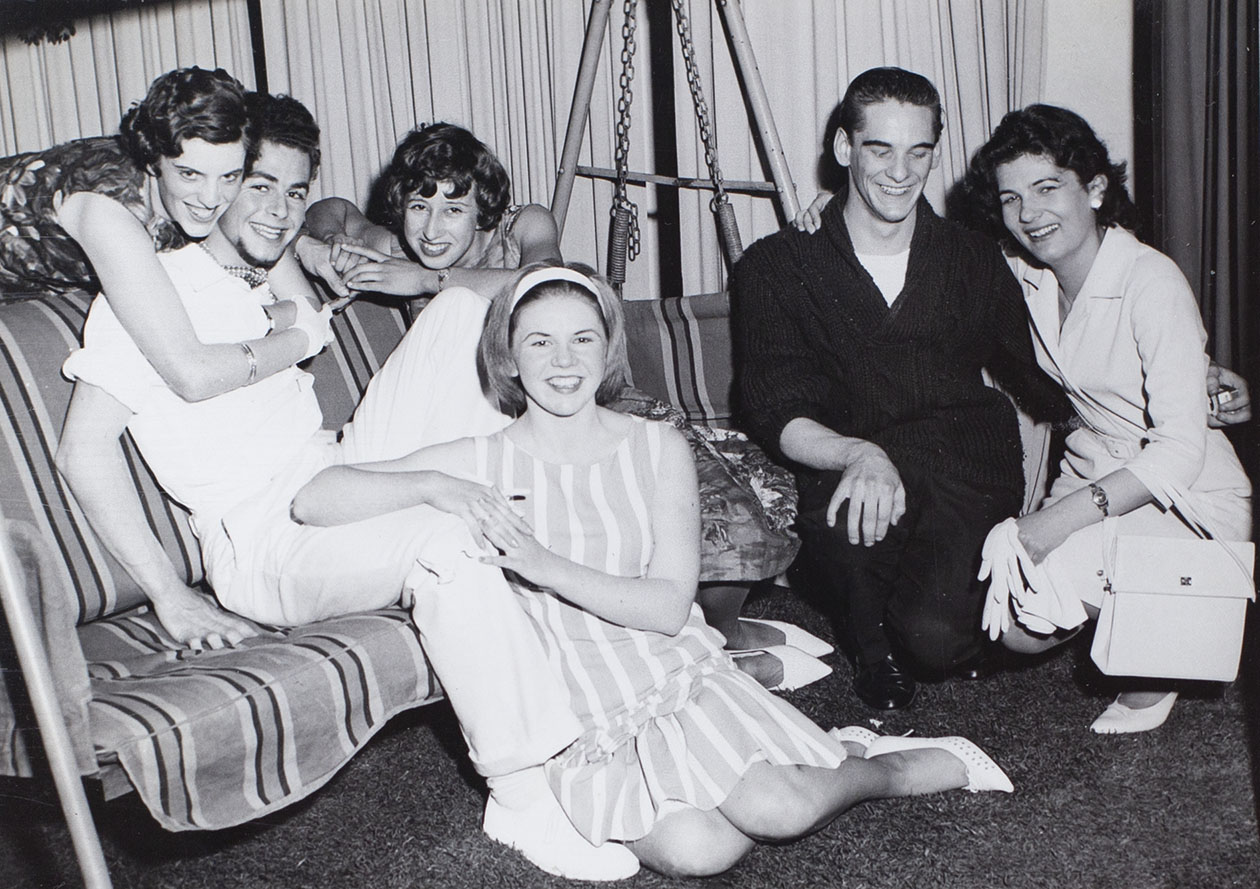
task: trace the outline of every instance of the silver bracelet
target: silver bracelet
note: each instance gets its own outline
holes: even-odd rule
[[[248,362],[248,376],[245,385],[249,385],[255,382],[257,377],[258,365],[257,358],[251,346],[245,342],[240,342],[239,345],[243,352]]]
[[[445,288],[450,272],[449,266],[436,271],[438,283],[438,292],[441,292]]]

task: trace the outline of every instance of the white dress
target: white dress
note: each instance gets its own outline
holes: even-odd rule
[[[1060,330],[1057,280],[1052,271],[1016,261],[1012,268],[1024,289],[1038,364],[1063,387],[1083,424],[1067,437],[1065,456],[1043,507],[1114,471],[1127,468],[1160,500],[1168,487],[1181,491],[1219,537],[1229,540],[1251,539],[1250,483],[1224,433],[1207,427],[1205,332],[1192,290],[1173,261],[1118,227],[1107,231],[1092,267]],[[1080,601],[1097,606],[1102,598],[1101,523],[1081,529],[1047,557],[1046,566],[1061,594],[1079,600],[1061,603],[1057,624],[1068,629],[1086,619]],[[1173,537],[1194,536],[1191,528],[1157,501],[1119,517],[1118,532]]]
[[[514,581],[555,668],[569,687],[571,706],[584,727],[576,742],[546,764],[549,784],[576,827],[593,842],[641,839],[661,816],[683,806],[711,810],[723,802],[752,762],[835,767],[845,758],[845,750],[805,716],[737,669],[723,647],[723,638],[706,624],[696,604],[681,631],[674,636],[612,624],[551,594]],[[546,548],[589,567],[620,576],[641,577],[646,573],[654,546],[649,512],[655,486],[662,424],[637,418],[613,454],[587,465],[548,463],[526,452],[502,433],[476,440],[476,473],[504,491],[525,492],[525,516]]]

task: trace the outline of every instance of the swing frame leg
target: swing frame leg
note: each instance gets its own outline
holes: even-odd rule
[[[736,62],[753,115],[779,199],[781,209],[787,222],[791,222],[800,212],[796,188],[790,173],[747,31],[744,17],[738,0],[716,0],[718,9],[730,38]]]
[[[610,15],[612,0],[593,0],[584,40],[577,81],[569,115],[564,143],[550,210],[558,228],[558,236],[562,236],[573,186],[596,77],[598,63],[602,50],[603,38]]]
[[[89,889],[111,889],[112,883],[78,768],[70,735],[60,710],[45,648],[25,588],[24,575],[18,568],[5,521],[0,514],[0,605],[6,618],[28,691],[84,884]]]

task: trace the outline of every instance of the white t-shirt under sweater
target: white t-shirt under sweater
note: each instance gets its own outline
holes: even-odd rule
[[[883,296],[886,303],[891,307],[902,290],[904,285],[910,252],[908,247],[905,251],[889,255],[854,253],[860,262],[870,275]]]
[[[197,534],[214,527],[229,508],[259,494],[276,478],[290,471],[327,437],[319,435],[323,419],[309,374],[292,366],[247,386],[197,402],[184,401],[169,388],[122,327],[104,296],[94,299],[84,330],[84,347],[68,356],[62,371],[68,378],[96,385],[134,412],[127,427],[163,489],[192,512]],[[199,339],[205,343],[241,342],[265,336],[270,325],[262,306],[273,301],[267,284],[251,290],[244,281],[227,273],[204,251],[193,245],[158,256],[177,290]]]

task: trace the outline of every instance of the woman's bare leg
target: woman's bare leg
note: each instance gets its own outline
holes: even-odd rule
[[[672,813],[659,821],[645,838],[625,844],[646,867],[671,877],[688,878],[707,876],[724,872],[744,857],[753,847],[754,841],[736,828],[719,810],[705,812],[697,809],[686,809]]]
[[[774,766],[764,763],[753,764],[719,810],[741,832],[759,841],[780,842],[811,833],[825,826],[852,806],[867,800],[925,794],[966,787],[968,781],[966,769],[961,760],[942,749],[925,748],[886,754],[869,759],[850,757],[834,769],[805,766]]]
[[[625,844],[647,867],[673,877],[697,877],[724,872],[744,857],[756,842],[783,842],[819,830],[852,806],[870,799],[899,797],[962,788],[968,783],[964,763],[945,750],[926,748],[890,753],[867,760],[852,755],[834,769],[804,766],[773,766],[763,762],[752,765],[717,811],[681,810],[662,819],[645,838]]]

